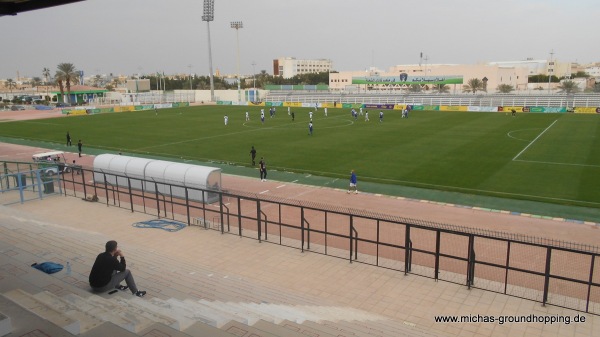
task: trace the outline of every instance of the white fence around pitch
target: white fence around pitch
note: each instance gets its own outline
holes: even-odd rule
[[[576,94],[566,95],[562,94],[540,95],[486,94],[463,94],[459,95],[441,94],[362,94],[308,93],[282,92],[271,92],[265,99],[271,102],[286,102],[317,103],[330,102],[360,104],[390,104],[413,105],[434,105],[457,106],[533,106],[556,107],[600,107],[600,94]]]
[[[150,91],[152,92],[134,93],[122,93],[110,92],[104,97],[97,97],[91,100],[90,104],[102,105],[121,104],[133,105],[142,104],[150,104],[171,103],[186,102],[195,103],[195,96],[194,92],[176,92]]]

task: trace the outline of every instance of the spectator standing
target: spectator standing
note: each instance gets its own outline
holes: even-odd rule
[[[267,177],[267,174],[266,163],[263,156],[261,159],[259,163],[259,168],[260,172],[261,182],[265,182]]]
[[[355,194],[358,194],[357,185],[357,177],[354,170],[351,170],[350,182],[348,191],[347,192],[347,193],[351,193],[351,190],[353,190]]]

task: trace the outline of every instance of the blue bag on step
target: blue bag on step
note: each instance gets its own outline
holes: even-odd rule
[[[32,268],[33,267],[44,272],[48,274],[52,274],[60,271],[63,269],[63,265],[57,263],[51,262],[44,262],[39,264],[37,263],[32,264]]]

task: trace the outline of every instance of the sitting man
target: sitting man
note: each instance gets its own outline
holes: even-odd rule
[[[104,292],[114,288],[121,290],[131,289],[130,290],[134,296],[143,297],[147,291],[141,291],[137,289],[135,282],[130,270],[126,269],[126,263],[123,253],[117,247],[117,242],[113,240],[106,242],[105,248],[105,252],[98,255],[93,266],[89,276],[89,283],[93,290],[97,292]],[[125,279],[127,286],[119,285]],[[120,256],[120,261],[116,259]]]

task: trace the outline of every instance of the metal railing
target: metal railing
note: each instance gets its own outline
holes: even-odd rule
[[[308,93],[286,92],[270,92],[266,98],[268,102],[324,103],[379,104],[420,105],[469,106],[532,106],[555,107],[600,107],[600,94],[479,94],[425,94],[403,93],[357,93],[353,94],[345,93]]]
[[[104,182],[108,174],[83,169],[80,175],[69,174],[63,175],[65,195],[75,195],[84,190],[95,192],[101,203],[161,217],[161,209],[171,208],[173,219],[194,225],[191,219],[210,219],[221,222],[205,228],[289,247],[399,271],[409,275],[418,275],[540,302],[600,315],[600,263],[598,247],[494,231],[476,229],[391,216],[382,214],[295,200],[275,198],[246,192],[193,189],[173,184],[170,188],[185,188],[187,198],[162,197],[154,192],[132,189],[130,181],[126,187],[92,183],[84,179],[91,174],[104,174]],[[219,194],[218,201],[211,204],[187,199],[188,190]],[[112,175],[112,179],[131,179],[124,176]]]

